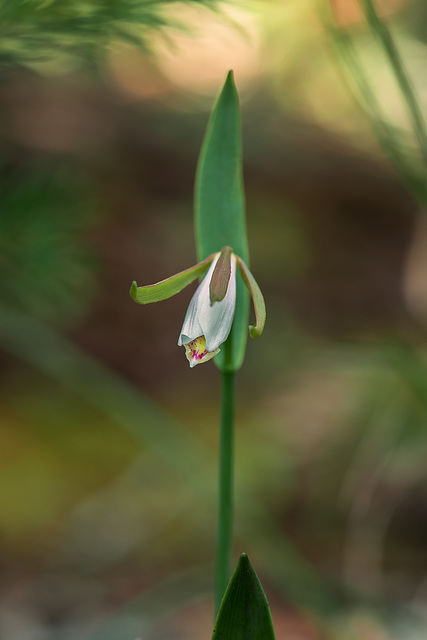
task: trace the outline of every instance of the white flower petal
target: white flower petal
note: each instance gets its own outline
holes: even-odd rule
[[[210,304],[210,293],[209,289],[212,275],[219,258],[219,253],[214,259],[206,275],[194,294],[189,304],[179,338],[178,345],[183,347],[198,338],[203,337],[208,355],[200,362],[206,361],[218,353],[219,347],[227,338],[230,332],[234,317],[236,300],[236,259],[233,253],[231,257],[231,271],[226,294],[222,300]],[[186,348],[187,356],[190,351]],[[190,362],[191,366],[195,365]]]
[[[206,347],[208,351],[214,351],[228,338],[234,317],[236,300],[236,261],[233,254],[231,257],[231,272],[228,286],[226,294],[223,300],[215,302],[213,305],[204,306],[201,310],[199,320],[201,326],[206,340]]]
[[[198,318],[198,308],[195,295],[193,295],[188,308],[186,314],[177,345],[182,346],[202,335],[203,331]]]
[[[210,303],[209,286],[212,275],[219,257],[219,253],[214,259],[207,273],[193,295],[187,310],[178,341],[178,345],[182,346],[204,334],[204,332],[200,322],[200,318],[204,308],[209,307]]]

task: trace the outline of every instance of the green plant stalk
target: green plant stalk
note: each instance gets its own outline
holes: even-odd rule
[[[425,122],[416,95],[403,64],[400,55],[389,30],[378,14],[375,4],[373,0],[360,0],[362,6],[368,23],[380,42],[388,59],[405,102],[414,132],[418,140],[421,154],[426,165],[427,165],[427,135],[425,127]]]
[[[217,542],[215,593],[215,609],[214,613],[216,617],[230,577],[233,517],[233,491],[234,427],[235,381],[235,371],[222,371],[220,440],[219,453],[219,505],[218,509]],[[224,347],[229,347],[228,340]]]

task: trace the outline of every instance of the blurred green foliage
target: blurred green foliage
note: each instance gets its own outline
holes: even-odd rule
[[[391,72],[409,121],[411,131],[403,130],[390,116],[389,105],[383,104],[371,70],[367,66],[361,55],[361,50],[366,44],[366,32],[352,33],[336,24],[329,2],[324,2],[324,13],[325,23],[336,49],[355,91],[355,97],[362,106],[369,119],[383,150],[403,181],[424,206],[427,201],[427,194],[425,177],[427,170],[427,129],[422,106],[419,99],[419,93],[415,87],[391,29],[387,23],[381,16],[374,0],[359,0],[359,4],[363,12],[369,32],[376,44],[379,56],[383,56]]]
[[[92,66],[106,55],[113,44],[122,41],[138,47],[146,48],[151,34],[155,31],[173,26],[177,28],[185,26],[177,22],[171,25],[171,19],[165,15],[165,8],[178,2],[175,0],[112,0],[105,2],[94,0],[4,0],[0,6],[0,67],[9,67],[26,66],[40,68],[39,64],[46,64],[55,68],[68,67],[77,63]],[[187,0],[188,4],[204,5],[213,8],[217,7],[217,0]]]
[[[68,170],[59,170],[53,166],[49,168],[35,168],[4,172],[0,186],[0,296],[3,303],[26,311],[38,317],[71,321],[74,315],[81,311],[92,290],[95,261],[94,254],[86,239],[92,226],[95,209],[93,200],[83,182]]]

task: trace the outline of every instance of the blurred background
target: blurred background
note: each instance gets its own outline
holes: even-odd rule
[[[427,100],[427,8],[422,0],[377,0],[374,15],[367,0],[298,0],[229,2],[4,0],[0,7],[0,419],[0,636],[6,640],[143,639],[149,640],[210,638],[212,627],[212,577],[215,548],[219,375],[213,363],[190,371],[177,338],[193,288],[162,304],[140,308],[128,297],[130,282],[153,283],[195,263],[191,197],[197,159],[210,111],[228,70],[233,68],[242,103],[245,178],[251,267],[266,297],[268,320],[263,339],[249,342],[245,364],[238,377],[235,558],[247,551],[270,601],[278,640],[407,640],[424,638],[427,612],[427,371],[426,348],[427,298],[426,140],[423,114]],[[400,56],[386,49],[390,31]]]

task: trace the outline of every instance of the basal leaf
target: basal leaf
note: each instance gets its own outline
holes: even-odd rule
[[[246,554],[242,554],[223,598],[212,637],[212,640],[275,640],[275,635],[269,605],[259,580]]]

